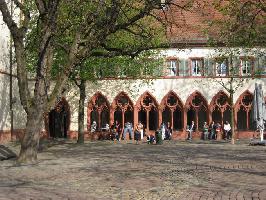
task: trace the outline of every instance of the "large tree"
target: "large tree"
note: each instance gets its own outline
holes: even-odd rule
[[[235,128],[235,123],[234,119],[235,113],[234,105],[233,101],[235,93],[239,88],[243,86],[245,82],[251,79],[259,77],[261,73],[266,71],[261,67],[266,66],[264,62],[266,41],[266,2],[263,0],[214,0],[210,3],[201,5],[202,10],[206,10],[206,8],[211,8],[212,12],[216,13],[215,17],[210,20],[205,20],[209,23],[205,31],[208,36],[210,46],[214,47],[216,51],[214,55],[213,61],[220,64],[226,61],[227,72],[226,77],[219,77],[219,75],[214,76],[212,80],[222,86],[230,95],[231,118],[232,134],[232,144],[234,144],[236,139]],[[241,76],[239,58],[244,55],[254,56],[257,59],[261,60],[260,65],[256,64],[254,60],[250,60],[251,57],[245,57],[250,61],[251,65],[256,66],[256,68],[253,72],[251,71],[244,76]]]
[[[48,111],[54,104],[57,97],[68,80],[71,71],[88,57],[98,54],[104,54],[107,52],[115,54],[119,53],[122,54],[127,53],[128,48],[136,47],[134,53],[147,49],[152,48],[160,44],[164,38],[164,29],[165,21],[163,12],[159,12],[161,8],[161,1],[147,0],[47,0],[29,0],[25,1],[11,0],[16,6],[20,14],[19,20],[12,16],[6,0],[0,0],[0,8],[4,21],[9,29],[14,43],[17,69],[19,92],[21,103],[27,115],[25,134],[21,143],[21,148],[17,163],[36,162],[40,133],[43,121],[43,113]],[[31,34],[35,37],[34,54],[27,55],[27,37]],[[27,67],[31,65],[35,79],[32,93],[28,78]],[[54,80],[54,85],[51,86],[53,66],[57,64],[57,76]],[[164,5],[172,4],[171,0],[165,0]],[[182,6],[174,5],[180,9],[184,9],[184,2]],[[116,40],[112,40],[113,37],[121,40],[119,44]],[[145,38],[149,38],[149,40],[139,40],[140,37]],[[31,55],[32,60],[28,61]],[[125,32],[128,33],[124,38]]]

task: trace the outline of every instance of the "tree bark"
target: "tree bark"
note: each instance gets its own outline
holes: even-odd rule
[[[79,87],[78,85],[80,92],[79,106],[78,115],[78,138],[77,143],[82,144],[84,143],[84,106],[86,94],[85,87],[85,81],[83,80],[81,80]]]
[[[42,115],[43,117],[42,112],[41,112],[36,108],[32,108],[30,112],[27,115],[27,120],[25,133],[23,138],[21,142],[21,148],[19,156],[17,160],[18,165],[19,164],[24,163],[28,163],[33,164],[31,163],[36,163],[37,159],[37,153],[39,145],[39,141],[42,121],[43,120]]]

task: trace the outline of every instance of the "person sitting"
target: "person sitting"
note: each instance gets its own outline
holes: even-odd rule
[[[110,131],[111,129],[110,134],[110,139],[112,140],[116,139],[117,131],[115,124],[115,121],[111,126],[111,127]]]
[[[152,135],[146,135],[147,139],[147,143],[150,144],[154,144],[155,140],[155,137]]]
[[[190,127],[189,125],[187,126],[188,136],[187,140],[192,140],[192,135],[195,130],[196,130],[196,126],[194,122],[195,121],[192,121]]]
[[[95,132],[97,128],[97,124],[96,121],[93,121],[92,125],[91,126],[91,133],[94,133]]]
[[[172,134],[172,130],[170,122],[168,122],[167,125],[165,135],[165,140],[171,140]]]
[[[230,132],[231,134],[231,127],[229,122],[227,120],[224,125],[224,129],[223,127],[224,131],[224,139],[226,140],[231,138]]]

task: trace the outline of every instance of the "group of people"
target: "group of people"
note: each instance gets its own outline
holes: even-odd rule
[[[120,124],[118,120],[116,120],[109,129],[109,125],[108,128],[109,133],[110,131],[110,137],[108,137],[112,140],[118,140],[116,141],[124,140],[126,137],[128,133],[130,141],[131,139],[132,141],[133,137],[137,144],[146,137],[147,143],[149,143],[153,144],[155,141],[155,136],[147,133],[144,126],[141,122],[138,123],[134,129],[133,126],[131,122],[126,122],[123,129],[122,124]],[[162,136],[162,140],[170,140],[172,135],[172,129],[169,121],[166,125],[166,123],[162,123],[157,131],[160,131]],[[91,131],[92,133],[96,131],[97,124],[94,120],[91,126]]]
[[[131,122],[125,122],[124,129],[117,119],[109,129],[109,124],[106,129],[110,132],[110,139],[120,141],[120,139],[123,140],[126,138],[127,133],[129,133],[129,138],[131,141],[134,137],[137,145],[145,136],[146,138],[148,143],[154,143],[156,139],[153,135],[146,133],[144,125],[140,122],[137,124],[135,128],[133,128],[133,126]],[[216,140],[219,133],[224,133],[223,135],[225,140],[230,139],[231,139],[231,127],[229,122],[227,121],[224,123],[223,128],[219,122],[215,123],[214,120],[209,126],[206,121],[205,123],[204,121],[203,128],[203,133],[202,138],[205,140]],[[172,136],[172,130],[170,122],[165,123],[163,122],[160,126],[158,130],[155,132],[159,132],[162,140],[171,140]],[[192,140],[193,134],[196,130],[196,126],[194,121],[192,121],[190,125],[187,126],[187,131],[188,133],[187,140]],[[95,132],[96,130],[97,125],[95,121],[92,124],[91,128],[91,132]]]
[[[206,121],[205,123],[204,121],[203,128],[203,139],[206,140],[215,140],[217,139],[217,135],[221,133],[224,133],[223,138],[224,139],[226,140],[231,139],[231,127],[229,122],[227,121],[225,122],[223,128],[219,122],[215,123],[213,120],[209,126]],[[192,136],[196,129],[196,126],[193,120],[190,125],[187,126],[187,130],[188,134],[187,140],[191,140],[192,138]]]

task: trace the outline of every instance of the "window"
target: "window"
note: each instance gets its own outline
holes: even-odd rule
[[[166,70],[166,76],[177,76],[178,74],[178,64],[176,59],[171,59],[173,60],[167,60],[166,65],[167,69]]]
[[[228,69],[228,64],[227,60],[225,60],[221,62],[216,62],[215,65],[216,72],[216,76],[225,76],[229,73],[227,73]]]
[[[241,59],[240,63],[241,71],[241,75],[245,76],[246,75],[251,75],[252,71],[252,60],[250,59]]]
[[[192,76],[202,76],[203,74],[203,59],[191,59],[191,72]]]

